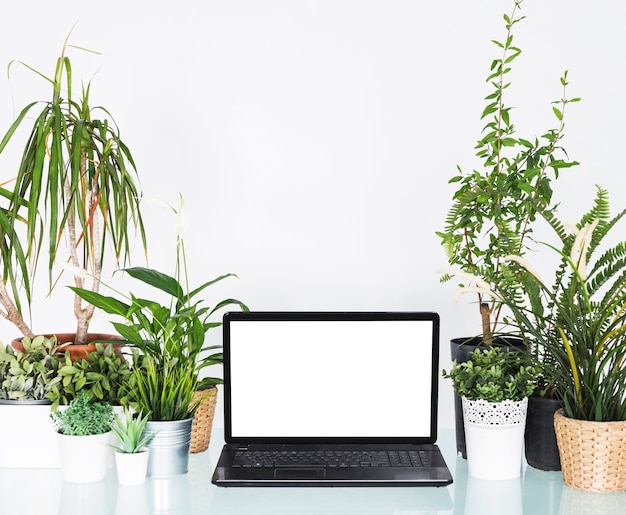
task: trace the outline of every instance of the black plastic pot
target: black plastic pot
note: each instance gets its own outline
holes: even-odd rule
[[[531,396],[529,400],[525,434],[525,453],[528,464],[533,467],[545,471],[561,471],[561,465],[554,427],[554,412],[563,406],[560,400],[536,396]]]
[[[476,348],[489,349],[484,345],[481,337],[467,337],[465,338],[455,338],[450,341],[451,359],[459,363],[468,362],[470,355]],[[457,451],[463,458],[467,458],[465,439],[465,434],[461,396],[454,391],[456,441]],[[521,338],[513,337],[495,337],[492,345],[516,351],[527,350]]]

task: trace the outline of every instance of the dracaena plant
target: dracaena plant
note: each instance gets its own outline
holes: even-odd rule
[[[571,231],[549,211],[544,213],[558,240],[556,244],[546,243],[545,248],[559,258],[556,268],[549,276],[542,273],[526,259],[518,255],[505,256],[503,270],[499,282],[491,285],[493,298],[507,307],[513,314],[512,322],[527,341],[541,365],[544,377],[550,381],[557,397],[563,400],[566,415],[573,418],[597,421],[626,420],[626,240],[612,245],[605,243],[610,231],[626,214],[626,209],[611,217],[607,191],[599,187],[594,203]]]
[[[26,336],[34,337],[28,316],[38,263],[45,260],[49,285],[51,291],[57,282],[57,265],[71,264],[73,269],[83,273],[74,273],[73,282],[78,287],[97,292],[106,257],[112,252],[116,262],[127,263],[135,234],[139,234],[145,250],[146,240],[139,206],[140,194],[134,160],[109,112],[103,107],[90,105],[91,84],[84,85],[78,96],[73,89],[73,69],[67,53],[70,46],[66,40],[51,77],[19,62],[52,86],[51,100],[30,103],[24,107],[0,141],[0,153],[20,134],[19,130],[28,122],[32,123],[14,180],[5,182],[0,191],[0,198],[4,203],[0,208],[0,237],[2,241],[1,255],[3,263],[0,285],[0,315],[10,321]],[[73,311],[77,320],[76,343],[86,343],[88,325],[95,307],[83,303],[79,296],[74,296]]]
[[[438,232],[447,255],[450,268],[440,270],[444,282],[455,276],[463,279],[462,286],[476,294],[482,328],[483,342],[490,346],[494,334],[498,332],[501,315],[498,305],[485,293],[481,283],[474,283],[470,277],[476,276],[490,280],[498,277],[502,267],[502,256],[510,254],[524,255],[538,210],[553,211],[551,181],[559,176],[559,170],[578,164],[570,160],[561,145],[565,126],[564,121],[565,107],[579,98],[566,98],[567,72],[560,79],[563,92],[562,99],[553,102],[552,109],[556,119],[556,127],[546,130],[538,137],[534,136],[525,138],[517,134],[513,123],[512,110],[505,102],[505,94],[510,86],[509,77],[512,65],[522,52],[514,43],[514,26],[524,19],[519,14],[522,0],[515,0],[512,13],[504,16],[506,34],[503,40],[494,42],[500,55],[492,61],[487,81],[493,90],[486,98],[487,103],[481,115],[486,124],[475,147],[476,155],[483,166],[468,173],[457,166],[458,172],[449,182],[458,186],[442,232]]]

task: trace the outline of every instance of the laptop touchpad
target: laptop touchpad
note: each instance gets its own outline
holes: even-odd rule
[[[277,468],[275,471],[275,479],[298,480],[307,480],[324,479],[326,471],[322,468],[302,468]]]

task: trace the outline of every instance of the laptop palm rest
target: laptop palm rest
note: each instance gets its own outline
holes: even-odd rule
[[[325,469],[317,468],[305,468],[300,467],[296,468],[276,468],[274,477],[277,479],[298,480],[311,480],[322,479],[325,477],[326,473]]]

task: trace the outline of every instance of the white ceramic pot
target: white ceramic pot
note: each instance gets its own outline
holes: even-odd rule
[[[518,478],[521,474],[525,425],[528,399],[526,398],[521,401],[504,401],[500,403],[491,403],[483,400],[471,401],[464,397],[462,400],[467,452],[468,472],[471,477],[482,479],[497,480],[506,480]]]
[[[59,446],[57,440],[57,433],[50,419],[50,403],[4,401],[0,406],[0,441],[5,442],[0,458],[0,468],[60,468]]]
[[[118,481],[122,485],[131,486],[135,486],[143,484],[146,478],[149,455],[149,448],[144,448],[141,452],[133,453],[123,453],[115,450],[115,459]]]
[[[109,455],[112,431],[102,434],[82,436],[74,436],[58,434],[60,446],[62,475],[65,481],[75,483],[87,483],[100,481],[105,478],[107,470],[107,460]]]

